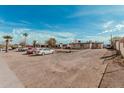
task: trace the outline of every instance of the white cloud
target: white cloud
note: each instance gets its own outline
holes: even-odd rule
[[[111,33],[116,32],[120,32],[124,31],[124,21],[118,22],[113,21],[109,21],[105,23],[104,23],[102,27],[103,27],[103,31],[97,34],[99,34]]]
[[[86,36],[85,41],[92,40],[92,41],[96,41],[100,42],[109,43],[110,36],[106,36],[98,35],[89,35],[91,36]]]
[[[23,40],[23,38],[22,33],[26,33],[25,32],[29,34],[28,38],[28,42],[31,44],[33,40],[37,40],[39,43],[43,43],[47,40],[49,40],[47,39],[53,37],[57,39],[58,43],[63,42],[64,43],[68,43],[72,41],[76,36],[76,34],[75,33],[67,32],[58,32],[46,30],[40,30],[26,29],[15,28],[14,30],[13,28],[13,31],[9,33],[10,32],[4,32],[0,31],[0,33],[1,43],[3,41],[2,37],[5,35],[9,35],[13,36],[13,41],[14,43],[18,43]]]
[[[111,27],[114,22],[115,21],[109,21],[103,24],[104,29],[105,28],[107,28]]]
[[[20,23],[28,25],[31,25],[32,23],[24,20],[20,20]]]
[[[115,27],[116,30],[121,31],[124,27],[124,23],[120,24],[117,24]]]
[[[0,42],[3,42],[3,36],[5,35],[9,35],[13,36],[13,41],[14,43],[18,43],[24,39],[22,34],[25,33],[25,32],[29,34],[28,37],[28,42],[31,43],[32,43],[33,40],[37,40],[38,42],[43,43],[47,40],[48,40],[48,38],[52,37],[56,38],[58,42],[62,42],[66,43],[72,41],[76,36],[76,34],[72,32],[69,32],[64,29],[63,28],[63,32],[62,29],[58,30],[56,29],[59,29],[59,26],[51,24],[42,24],[44,25],[48,28],[50,29],[48,30],[41,30],[33,29],[25,28],[24,29],[25,25],[29,24],[27,25],[31,24],[31,23],[24,20],[20,20],[19,22],[11,22],[0,19],[0,24],[2,28],[1,30],[0,28]],[[7,30],[5,32],[5,28],[8,28]],[[7,27],[11,27],[9,28]],[[17,28],[14,28],[15,27]]]
[[[58,29],[60,27],[56,25],[44,24],[46,27],[53,29]]]
[[[108,14],[118,15],[122,15],[124,11],[124,7],[122,6],[111,6],[111,8],[107,8],[107,5],[105,9],[104,7],[104,9],[100,7],[91,9],[90,10],[88,9],[85,11],[83,11],[85,10],[80,7],[77,11],[72,14],[68,16],[67,17],[67,18],[71,18],[80,17],[88,15],[95,15],[93,14],[98,15],[102,15],[106,14],[110,15]],[[94,5],[94,7],[95,7],[95,6]]]
[[[8,27],[14,27],[12,26],[17,27],[25,27],[23,26],[31,25],[31,23],[27,21],[22,20],[19,22],[14,22],[8,21],[1,19],[0,20],[0,26],[1,26],[5,27],[3,26]]]

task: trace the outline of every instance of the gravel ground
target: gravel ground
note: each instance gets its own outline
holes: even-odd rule
[[[15,73],[19,80],[23,83],[24,87],[32,87],[34,88],[39,87],[51,88],[56,87],[56,88],[60,87],[64,88],[75,87],[85,87],[89,88],[94,87],[98,87],[98,85],[102,76],[103,73],[106,66],[107,65],[102,63],[103,59],[100,59],[105,53],[108,50],[102,49],[88,49],[86,50],[82,50],[77,52],[67,53],[57,53],[49,55],[41,56],[31,56],[25,55],[20,52],[15,52],[11,51],[8,53],[0,53],[0,55],[8,65],[11,70]]]

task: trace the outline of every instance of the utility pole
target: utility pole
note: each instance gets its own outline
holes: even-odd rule
[[[113,38],[111,33],[111,46],[113,46],[113,42],[112,38]]]
[[[111,35],[111,46],[112,44],[112,33]]]
[[[113,38],[111,33],[111,46],[113,49],[113,42],[112,38]]]

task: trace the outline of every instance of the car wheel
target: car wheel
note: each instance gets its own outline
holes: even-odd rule
[[[43,56],[46,54],[43,52],[42,55]]]
[[[33,51],[33,55],[36,55],[35,51],[34,53]]]

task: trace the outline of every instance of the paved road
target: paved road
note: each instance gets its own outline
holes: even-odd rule
[[[4,61],[4,59],[3,61],[0,57],[0,88],[23,88],[24,87],[20,81],[18,79],[14,73],[10,70],[8,66]]]

